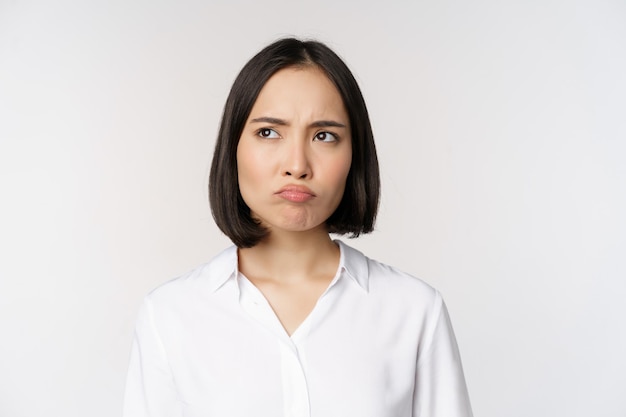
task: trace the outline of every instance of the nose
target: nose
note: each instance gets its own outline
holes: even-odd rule
[[[308,151],[305,141],[294,140],[286,147],[284,156],[283,169],[283,175],[293,177],[297,179],[303,179],[310,178],[312,173],[310,163]]]

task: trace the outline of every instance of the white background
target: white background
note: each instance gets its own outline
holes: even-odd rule
[[[208,168],[224,100],[239,69],[259,48],[284,35],[318,38],[333,47],[354,71],[368,103],[378,147],[383,183],[383,199],[376,233],[349,243],[371,256],[425,279],[444,294],[455,326],[475,414],[482,417],[626,416],[626,56],[626,2],[604,0],[359,2],[217,1],[0,1],[0,417],[119,416],[134,319],[141,299],[151,288],[200,264],[230,243],[213,224],[207,201]]]

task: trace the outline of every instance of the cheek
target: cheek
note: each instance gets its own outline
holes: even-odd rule
[[[339,199],[341,199],[346,185],[346,181],[351,167],[351,153],[343,156],[336,161],[332,164],[328,164],[327,172],[329,180],[332,181],[333,185],[340,195],[339,194]]]
[[[237,162],[237,171],[239,191],[243,200],[248,207],[252,204],[254,204],[255,196],[254,190],[257,189],[257,184],[254,182],[257,177],[251,169],[250,161],[245,158],[240,158],[238,155]]]
[[[245,145],[239,145],[237,152],[237,172],[240,185],[246,186],[251,181],[258,177],[258,174],[261,167],[259,159],[255,152],[251,152]]]
[[[344,185],[351,168],[352,160],[352,152],[350,146],[350,150],[344,154],[340,161],[337,165],[336,170],[337,170],[336,174],[340,179],[340,180]]]

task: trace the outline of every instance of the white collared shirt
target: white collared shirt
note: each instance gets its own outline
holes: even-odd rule
[[[339,267],[336,275],[307,318],[290,337],[259,290],[237,270],[237,247],[229,247],[208,263],[155,289],[145,299],[138,317],[127,380],[124,407],[124,417],[467,417],[472,415],[457,346],[445,306],[438,292],[420,280],[369,258],[338,240],[341,253]]]

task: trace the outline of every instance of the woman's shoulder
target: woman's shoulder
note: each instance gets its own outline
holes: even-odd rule
[[[401,298],[408,297],[414,300],[416,296],[433,301],[440,296],[437,290],[424,280],[398,268],[372,258],[368,257],[358,250],[340,241],[340,245],[343,253],[345,267],[348,273],[354,276],[354,278],[365,284],[371,294],[387,294]]]
[[[190,296],[202,294],[209,294],[225,283],[236,271],[237,261],[236,246],[231,246],[220,252],[209,261],[200,265],[181,275],[165,282],[156,287],[147,294],[146,298],[153,302],[171,302],[179,300],[185,302]]]

